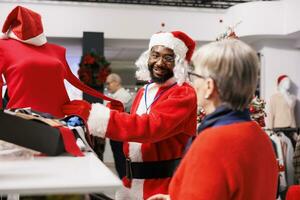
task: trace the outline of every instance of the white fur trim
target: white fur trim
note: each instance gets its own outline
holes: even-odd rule
[[[132,199],[130,196],[130,189],[122,185],[122,187],[116,191],[115,196],[115,200],[128,200]]]
[[[188,49],[184,42],[181,40],[177,38],[171,33],[165,32],[167,33],[159,33],[152,35],[149,45],[149,49],[150,51],[152,47],[157,45],[161,45],[169,48],[173,50],[175,54],[179,56],[181,59],[185,59]]]
[[[142,160],[143,162],[141,149],[142,143],[133,142],[129,142],[129,158],[130,158],[132,162],[142,162]]]
[[[131,185],[131,189],[130,193],[134,195],[132,199],[139,200],[143,200],[144,198],[142,197],[144,197],[143,193],[144,187],[144,179],[133,179]]]
[[[25,40],[23,40],[17,37],[13,32],[14,31],[8,31],[7,35],[8,37],[22,42],[25,43],[37,46],[41,46],[45,44],[46,42],[47,44],[47,40],[46,37],[43,32],[39,35],[35,37]]]
[[[107,128],[110,116],[110,112],[109,108],[108,108],[103,105],[99,103],[94,103],[96,104],[92,104],[92,106],[89,117],[87,122],[89,129],[91,133],[92,134],[99,137],[105,137],[105,135]]]
[[[115,197],[116,200],[144,200],[143,195],[144,179],[133,179],[132,182],[130,190],[129,188],[124,187],[123,185],[121,189],[117,190]]]
[[[8,39],[8,38],[7,34],[0,34],[0,39]]]

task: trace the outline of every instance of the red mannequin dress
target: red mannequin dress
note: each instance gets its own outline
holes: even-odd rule
[[[69,100],[64,83],[64,79],[67,78],[67,73],[66,68],[68,66],[65,60],[65,49],[56,45],[47,43],[42,46],[35,46],[27,44],[11,39],[0,40],[0,71],[4,76],[7,84],[9,100],[7,108],[17,108],[30,107],[34,110],[50,113],[56,117],[62,117],[64,116],[61,110],[61,106],[69,101]]]
[[[62,105],[70,101],[64,84],[64,79],[68,80],[71,84],[89,94],[97,97],[107,99],[102,94],[83,84],[71,72],[65,58],[65,49],[57,45],[47,43],[41,46],[29,45],[13,39],[6,39],[4,40],[0,40],[0,72],[4,77],[6,81],[8,90],[9,102],[6,108],[17,108],[30,107],[34,110],[50,113],[54,116],[59,118],[64,116],[61,110]],[[3,81],[0,79],[0,92],[2,91]],[[2,107],[2,100],[0,104]],[[108,100],[112,100],[109,97]]]
[[[64,78],[74,86],[88,94],[105,100],[121,103],[105,96],[80,82],[71,72],[65,58],[65,48],[53,44],[47,43],[46,36],[44,35],[41,17],[38,13],[24,7],[16,6],[7,17],[2,29],[4,35],[4,39],[0,39],[0,90],[1,93],[3,84],[2,75],[4,76],[8,89],[9,102],[6,108],[19,108],[30,107],[34,110],[49,113],[58,118],[65,116],[61,110],[61,106],[70,101],[64,84]],[[2,99],[0,99],[0,107],[2,107]]]

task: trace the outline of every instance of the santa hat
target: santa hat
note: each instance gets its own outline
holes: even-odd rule
[[[277,87],[283,79],[289,76],[285,75],[280,75],[277,79]]]
[[[19,41],[37,46],[40,46],[46,43],[47,41],[43,31],[42,21],[41,20],[41,16],[37,13],[33,11],[23,7],[19,6],[16,6],[10,13],[7,17],[2,29],[2,32],[9,38],[15,39]]]
[[[177,80],[178,84],[182,84],[186,80],[188,68],[189,68],[188,62],[190,61],[195,48],[195,41],[188,36],[188,35],[183,32],[179,31],[172,32],[160,32],[153,35],[150,40],[148,50],[144,52],[136,62],[138,69],[136,75],[139,80],[146,80],[146,81],[150,80],[150,73],[148,69],[148,60],[151,48],[154,46],[159,45],[169,48],[173,50],[175,55],[175,60],[174,75]]]

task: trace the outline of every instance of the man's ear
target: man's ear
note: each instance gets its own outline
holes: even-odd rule
[[[204,99],[209,99],[213,93],[216,87],[215,86],[215,81],[211,78],[206,78],[205,81],[206,92],[204,97],[206,98]]]

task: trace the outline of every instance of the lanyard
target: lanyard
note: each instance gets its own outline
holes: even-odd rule
[[[151,84],[147,84],[145,88],[145,99],[144,97],[145,101],[146,111],[148,111],[148,110],[154,102],[156,102],[161,95],[169,89],[177,84],[177,82],[174,83],[163,90],[158,94],[157,94],[152,102],[148,107],[147,104],[147,94],[148,86]]]

